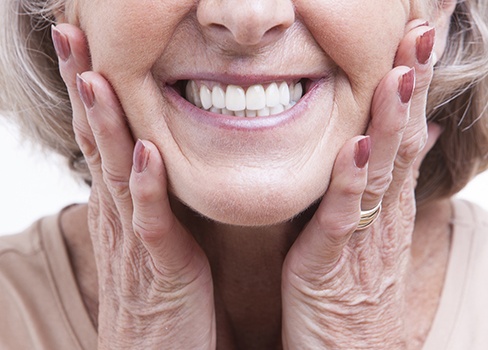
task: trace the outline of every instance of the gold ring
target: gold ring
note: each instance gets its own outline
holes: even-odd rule
[[[372,225],[378,217],[381,211],[381,201],[380,203],[372,209],[368,210],[365,211],[361,210],[360,220],[356,230],[362,230],[366,229]]]

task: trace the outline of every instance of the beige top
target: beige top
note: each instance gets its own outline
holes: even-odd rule
[[[23,233],[15,236],[0,237],[0,350],[37,349],[61,350],[82,349],[91,350],[97,348],[97,334],[85,308],[74,277],[60,230],[59,214],[40,220]],[[454,201],[453,239],[445,284],[437,314],[431,331],[424,347],[425,350],[455,349],[488,350],[488,214],[474,205],[464,201]]]

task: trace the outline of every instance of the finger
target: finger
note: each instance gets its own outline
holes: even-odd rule
[[[187,276],[181,269],[188,269],[188,271],[199,271],[205,266],[197,266],[201,252],[195,241],[190,235],[179,223],[174,215],[170,206],[167,189],[167,180],[162,158],[158,150],[151,142],[138,140],[134,152],[133,165],[130,181],[130,188],[133,200],[134,209],[133,216],[133,231],[143,244],[152,257],[158,271],[162,272],[167,278],[173,276]]]
[[[415,83],[415,70],[404,66],[394,68],[383,78],[378,87],[373,98],[371,113],[371,120],[368,128],[367,133],[371,138],[372,145],[371,158],[368,170],[368,183],[365,190],[361,205],[362,210],[369,210],[376,207],[382,200],[391,183],[394,164],[403,134],[408,121],[410,103],[414,89]]]
[[[293,254],[288,254],[291,258],[290,267],[296,274],[303,277],[317,274],[319,279],[332,270],[340,258],[344,247],[347,243],[351,235],[356,229],[360,216],[360,202],[366,185],[368,164],[371,150],[371,145],[369,137],[356,137],[345,144],[339,153],[335,163],[329,187],[312,219],[297,240],[292,248],[294,250]]]
[[[90,166],[96,178],[102,178],[121,215],[126,215],[127,221],[132,215],[132,208],[129,187],[129,181],[132,164],[132,155],[134,147],[134,142],[121,107],[110,85],[100,74],[93,72],[86,72],[77,76],[77,83],[80,96],[84,104],[88,123],[95,140],[96,146],[100,155],[101,164],[97,167],[94,163]]]
[[[93,156],[94,148],[94,139],[87,121],[83,104],[79,97],[76,81],[76,75],[90,69],[90,64],[89,53],[83,32],[77,27],[67,24],[60,24],[56,26],[52,26],[51,31],[53,42],[58,58],[60,74],[64,81],[68,92],[72,109],[73,119],[73,127],[77,141],[83,153],[89,156]]]
[[[395,162],[392,185],[389,194],[394,200],[400,194],[404,183],[407,178],[412,176],[413,164],[415,160],[424,147],[427,140],[427,128],[426,111],[428,90],[433,76],[433,64],[432,51],[434,46],[435,36],[435,29],[430,27],[422,26],[413,29],[407,34],[400,44],[396,60],[396,64],[406,65],[415,68],[416,74],[416,82],[411,104],[410,109],[410,117],[403,136]]]
[[[416,159],[413,166],[413,170],[415,175],[415,179],[417,179],[419,174],[418,173],[422,162],[427,154],[433,147],[442,133],[443,129],[439,124],[433,122],[429,122],[427,128],[427,141],[425,146],[419,154]]]

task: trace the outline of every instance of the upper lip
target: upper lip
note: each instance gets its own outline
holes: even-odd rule
[[[208,81],[217,82],[223,85],[251,86],[257,84],[265,84],[274,82],[289,81],[297,81],[302,79],[317,80],[323,78],[327,74],[323,72],[319,74],[281,75],[255,75],[251,74],[247,75],[222,74],[222,73],[209,72],[207,73],[187,74],[169,78],[170,79],[164,79],[169,86],[180,81],[186,81],[190,80],[199,81]]]

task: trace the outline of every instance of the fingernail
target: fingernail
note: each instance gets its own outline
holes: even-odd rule
[[[408,72],[401,76],[399,80],[399,85],[398,92],[402,103],[407,104],[411,99],[413,94],[415,82],[415,72],[414,68],[411,68]]]
[[[371,141],[369,136],[366,136],[358,141],[356,145],[355,154],[355,158],[354,156],[355,163],[358,168],[362,169],[365,167],[369,160],[371,153]]]
[[[435,28],[432,28],[426,32],[416,39],[416,57],[419,64],[426,64],[429,60],[432,54],[433,49],[435,40]]]
[[[77,74],[76,78],[76,82],[80,97],[86,108],[89,109],[93,107],[95,101],[93,91],[91,86],[85,81],[81,75]]]
[[[53,42],[54,47],[59,58],[63,61],[67,61],[69,58],[71,54],[71,49],[69,43],[69,42],[65,35],[58,30],[53,24],[51,27],[51,34]]]
[[[135,146],[133,157],[133,163],[134,171],[137,173],[142,173],[147,167],[149,157],[149,153],[146,147],[143,142],[139,139],[138,139]]]

